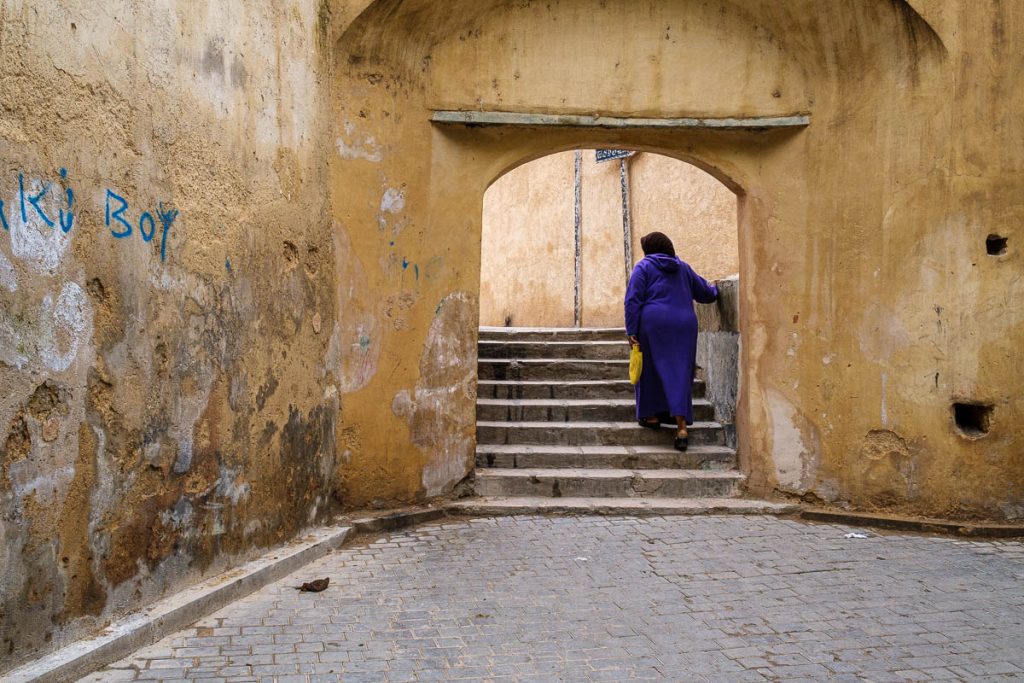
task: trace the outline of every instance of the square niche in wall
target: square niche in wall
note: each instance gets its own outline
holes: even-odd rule
[[[986,436],[990,430],[993,406],[989,404],[966,402],[954,402],[953,407],[953,415],[957,430],[963,436],[974,439]]]

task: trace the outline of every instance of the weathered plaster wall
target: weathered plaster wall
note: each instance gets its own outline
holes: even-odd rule
[[[480,268],[480,326],[573,327],[575,300],[574,250],[575,152],[563,152],[522,165],[496,180],[483,197],[483,231]],[[664,231],[673,241],[680,256],[708,279],[725,278],[738,270],[735,194],[711,175],[681,161],[660,155],[640,154],[630,158],[628,178],[634,262],[643,256],[639,238],[653,230]],[[623,232],[623,201],[620,165],[617,161],[597,163],[593,150],[586,150],[581,158],[581,322],[584,327],[622,327],[627,274]]]
[[[472,466],[483,195],[493,181],[524,162],[571,148],[622,147],[664,154],[697,164],[738,193],[742,347],[737,423],[741,458],[754,494],[782,492],[864,509],[1016,519],[1024,516],[1023,367],[1016,359],[1024,339],[1019,225],[1024,221],[1024,92],[1017,86],[1024,67],[1024,5],[993,0],[711,0],[699,3],[652,0],[391,0],[50,3],[0,1],[0,193],[5,221],[0,230],[0,591],[4,667],[316,523],[336,507],[418,500],[449,492]],[[808,129],[786,132],[441,127],[428,122],[434,108],[665,117],[811,114]],[[954,400],[992,404],[989,434],[967,439],[952,424]],[[1003,254],[985,253],[990,233],[1009,238]]]
[[[457,293],[471,322],[477,316],[482,197],[489,184],[511,168],[554,151],[607,146],[657,152],[695,163],[738,192],[742,347],[737,423],[741,458],[754,493],[782,492],[847,506],[938,515],[1019,518],[1024,512],[1024,463],[1020,456],[1023,370],[1013,355],[1023,342],[1019,238],[1023,158],[1020,78],[1024,57],[1015,47],[1024,36],[1024,7],[1015,3],[903,0],[648,2],[560,0],[549,2],[382,0],[360,4],[365,9],[340,38],[335,106],[344,144],[332,164],[333,213],[366,274],[362,298],[372,296],[385,324],[371,347],[383,366],[364,387],[343,397],[345,423],[363,436],[352,456],[351,488],[417,496],[425,466],[470,464],[472,401],[468,394],[448,406],[455,439],[443,453],[412,445],[412,429],[402,415],[382,415],[378,405],[415,390],[423,371],[417,356],[427,349],[439,303]],[[809,128],[788,132],[480,127],[431,125],[432,108],[651,117],[812,115]],[[993,404],[990,433],[975,440],[959,435],[951,417],[954,399]],[[382,199],[396,189],[405,193],[402,213],[379,216]],[[989,232],[1010,237],[1005,254],[987,256],[984,241]],[[473,341],[473,329],[450,327],[447,333]],[[379,417],[377,436],[371,440],[362,424]],[[474,360],[470,343],[463,365],[470,374]]]
[[[335,313],[334,244],[326,208],[323,147],[328,142],[325,11],[315,1],[135,2],[37,2],[2,0],[0,10],[0,479],[0,670],[97,628],[112,618],[265,547],[282,542],[337,508],[335,430],[345,373],[325,361]]]
[[[498,179],[484,195],[480,311],[482,325],[557,326],[573,326],[575,315],[574,252],[575,152],[562,152],[525,164]],[[709,174],[689,164],[663,155],[641,153],[627,160],[633,260],[641,258],[640,236],[657,229],[671,236],[681,257],[709,279],[723,278],[738,272],[737,198],[731,191]],[[620,163],[616,161],[597,163],[593,149],[583,151],[581,159],[581,324],[588,327],[622,326],[622,305],[626,279]]]
[[[672,239],[679,256],[704,277],[715,280],[730,277],[738,272],[737,196],[713,176],[689,164],[658,154],[639,154],[630,160],[631,200],[635,260],[643,256],[639,237],[655,230],[663,232]]]
[[[544,157],[515,169],[495,182],[487,191],[483,205],[480,305],[480,324],[493,326],[571,327],[574,323],[575,267],[574,225],[575,221],[575,153],[567,152]]]
[[[736,418],[740,381],[740,350],[741,340],[739,326],[739,279],[734,277],[716,281],[719,291],[719,298],[713,304],[695,304],[700,332],[697,343],[697,357],[698,375],[705,380],[706,396],[715,408],[715,419],[723,425],[727,446],[737,447]]]

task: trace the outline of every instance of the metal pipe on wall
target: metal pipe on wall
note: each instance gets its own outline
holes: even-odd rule
[[[582,327],[582,304],[581,300],[582,278],[581,266],[582,256],[582,151],[577,150],[575,154],[575,179],[574,238],[575,261],[574,300],[574,323],[577,328]]]
[[[629,160],[631,156],[620,159],[620,178],[622,202],[622,212],[625,270],[626,281],[628,281],[632,271],[633,263],[630,189]]]

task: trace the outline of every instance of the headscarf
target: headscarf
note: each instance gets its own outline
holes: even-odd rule
[[[659,232],[652,232],[642,237],[640,241],[645,256],[656,254],[663,254],[674,257],[676,256],[674,246],[670,238],[663,233]]]

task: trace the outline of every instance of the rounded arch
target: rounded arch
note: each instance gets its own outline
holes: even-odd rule
[[[847,367],[874,368],[880,361],[856,342],[857,327],[871,315],[864,298],[847,295],[866,283],[876,297],[901,284],[884,270],[872,279],[879,259],[909,254],[905,235],[916,228],[905,218],[900,231],[880,229],[877,219],[892,202],[893,188],[920,176],[915,160],[944,158],[948,151],[936,134],[952,80],[941,42],[904,0],[839,1],[710,0],[704,3],[629,0],[635,14],[651,19],[644,39],[659,36],[664,13],[712,7],[726,21],[701,14],[686,37],[707,48],[691,60],[670,34],[627,54],[629,67],[617,69],[604,50],[608,41],[629,46],[634,36],[613,16],[582,0],[556,2],[383,0],[368,5],[339,42],[334,101],[341,155],[332,161],[334,215],[352,242],[350,259],[366,266],[362,283],[379,303],[382,355],[402,359],[397,370],[366,389],[375,402],[392,400],[398,390],[417,398],[424,360],[413,353],[428,348],[440,302],[453,301],[466,308],[459,319],[477,319],[483,192],[503,173],[550,152],[585,147],[623,147],[660,153],[695,164],[729,186],[740,198],[740,244],[743,395],[737,414],[741,461],[755,492],[859,491],[844,460],[871,426],[856,396],[877,399],[861,375],[847,380],[855,391],[837,392],[828,374],[844,371],[821,363],[838,349],[852,358]],[[748,117],[810,113],[813,123],[801,132],[502,129],[430,125],[432,110],[476,110],[548,115],[569,114],[625,118]],[[412,454],[401,469],[410,475],[391,484],[412,496],[425,489],[414,478],[419,471],[457,472],[445,458],[472,451],[474,404],[457,391],[442,433],[408,434],[399,423],[375,449]],[[556,54],[547,52],[550,17],[525,16],[527,11],[553,12],[563,30],[558,43],[571,46]],[[440,383],[472,374],[471,359],[447,369]],[[350,420],[377,420],[378,414],[347,407]],[[893,363],[885,366],[893,383],[912,378]],[[924,424],[906,403],[899,408],[912,424]],[[475,331],[441,330],[461,339]]]
[[[740,179],[743,170],[736,168],[726,171],[718,165],[701,157],[698,153],[682,151],[676,147],[655,145],[643,145],[605,144],[597,139],[582,135],[578,142],[565,143],[549,148],[546,152],[536,148],[530,150],[514,161],[505,165],[487,180],[485,191],[501,178],[516,169],[544,157],[566,151],[604,149],[619,149],[654,154],[674,159],[686,163],[699,169],[717,180],[740,199],[747,193]]]
[[[680,256],[701,275],[716,281],[739,273],[738,218],[738,195],[716,177],[675,156],[630,149],[630,157],[601,161],[593,148],[577,149],[559,150],[513,167],[488,187],[482,198],[480,316],[481,326],[552,327],[618,327],[622,325],[622,302],[628,277],[642,256],[640,236],[654,230],[666,233],[675,243]]]

